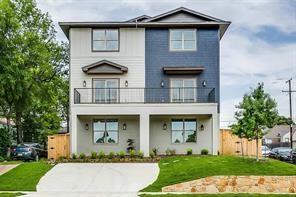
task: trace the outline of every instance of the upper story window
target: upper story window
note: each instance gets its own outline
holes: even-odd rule
[[[173,51],[195,51],[196,49],[196,30],[194,29],[171,29],[170,32],[170,50]]]
[[[93,29],[92,36],[92,50],[95,51],[118,51],[119,49],[119,30],[117,29]]]

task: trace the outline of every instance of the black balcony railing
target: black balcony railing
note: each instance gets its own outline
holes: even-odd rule
[[[215,88],[206,88],[197,87],[193,88],[74,88],[74,104],[102,104],[127,103],[213,103],[217,102],[215,95]]]

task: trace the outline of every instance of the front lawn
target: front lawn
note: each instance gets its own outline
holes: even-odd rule
[[[4,174],[0,176],[0,191],[34,191],[36,190],[36,186],[42,176],[53,167],[51,165],[44,162],[28,162],[26,163],[22,163],[18,166]]]
[[[20,193],[0,193],[0,197],[14,197],[21,196],[24,194]]]
[[[230,156],[176,156],[162,159],[159,163],[160,173],[156,181],[141,191],[146,192],[160,192],[162,187],[174,184],[197,179],[209,176],[226,175],[292,175],[296,175],[296,165],[294,165],[270,159],[257,162],[251,158],[245,158]]]

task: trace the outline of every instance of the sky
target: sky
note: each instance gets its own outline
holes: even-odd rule
[[[234,119],[235,106],[241,101],[244,94],[247,93],[260,82],[264,82],[265,90],[277,101],[279,113],[282,115],[289,116],[289,98],[287,93],[283,93],[282,90],[288,90],[287,80],[292,78],[292,90],[296,90],[296,0],[182,0],[89,0],[37,0],[37,6],[43,11],[49,13],[56,26],[57,34],[57,39],[61,41],[68,41],[57,24],[59,22],[84,21],[123,21],[144,14],[152,16],[183,6],[211,16],[232,22],[229,28],[222,39],[220,45],[220,58],[221,108],[220,120],[222,128],[233,123]],[[296,122],[296,92],[292,94],[293,112],[293,118]]]

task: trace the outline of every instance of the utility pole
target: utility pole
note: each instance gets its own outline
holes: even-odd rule
[[[289,102],[290,118],[291,121],[290,126],[290,145],[292,150],[293,148],[293,132],[292,130],[293,126],[292,111],[292,92],[296,92],[296,91],[292,91],[291,87],[291,83],[292,79],[291,77],[290,79],[285,82],[288,83],[289,87],[289,90],[288,91],[284,91],[284,90],[281,92],[288,92],[289,94]]]

